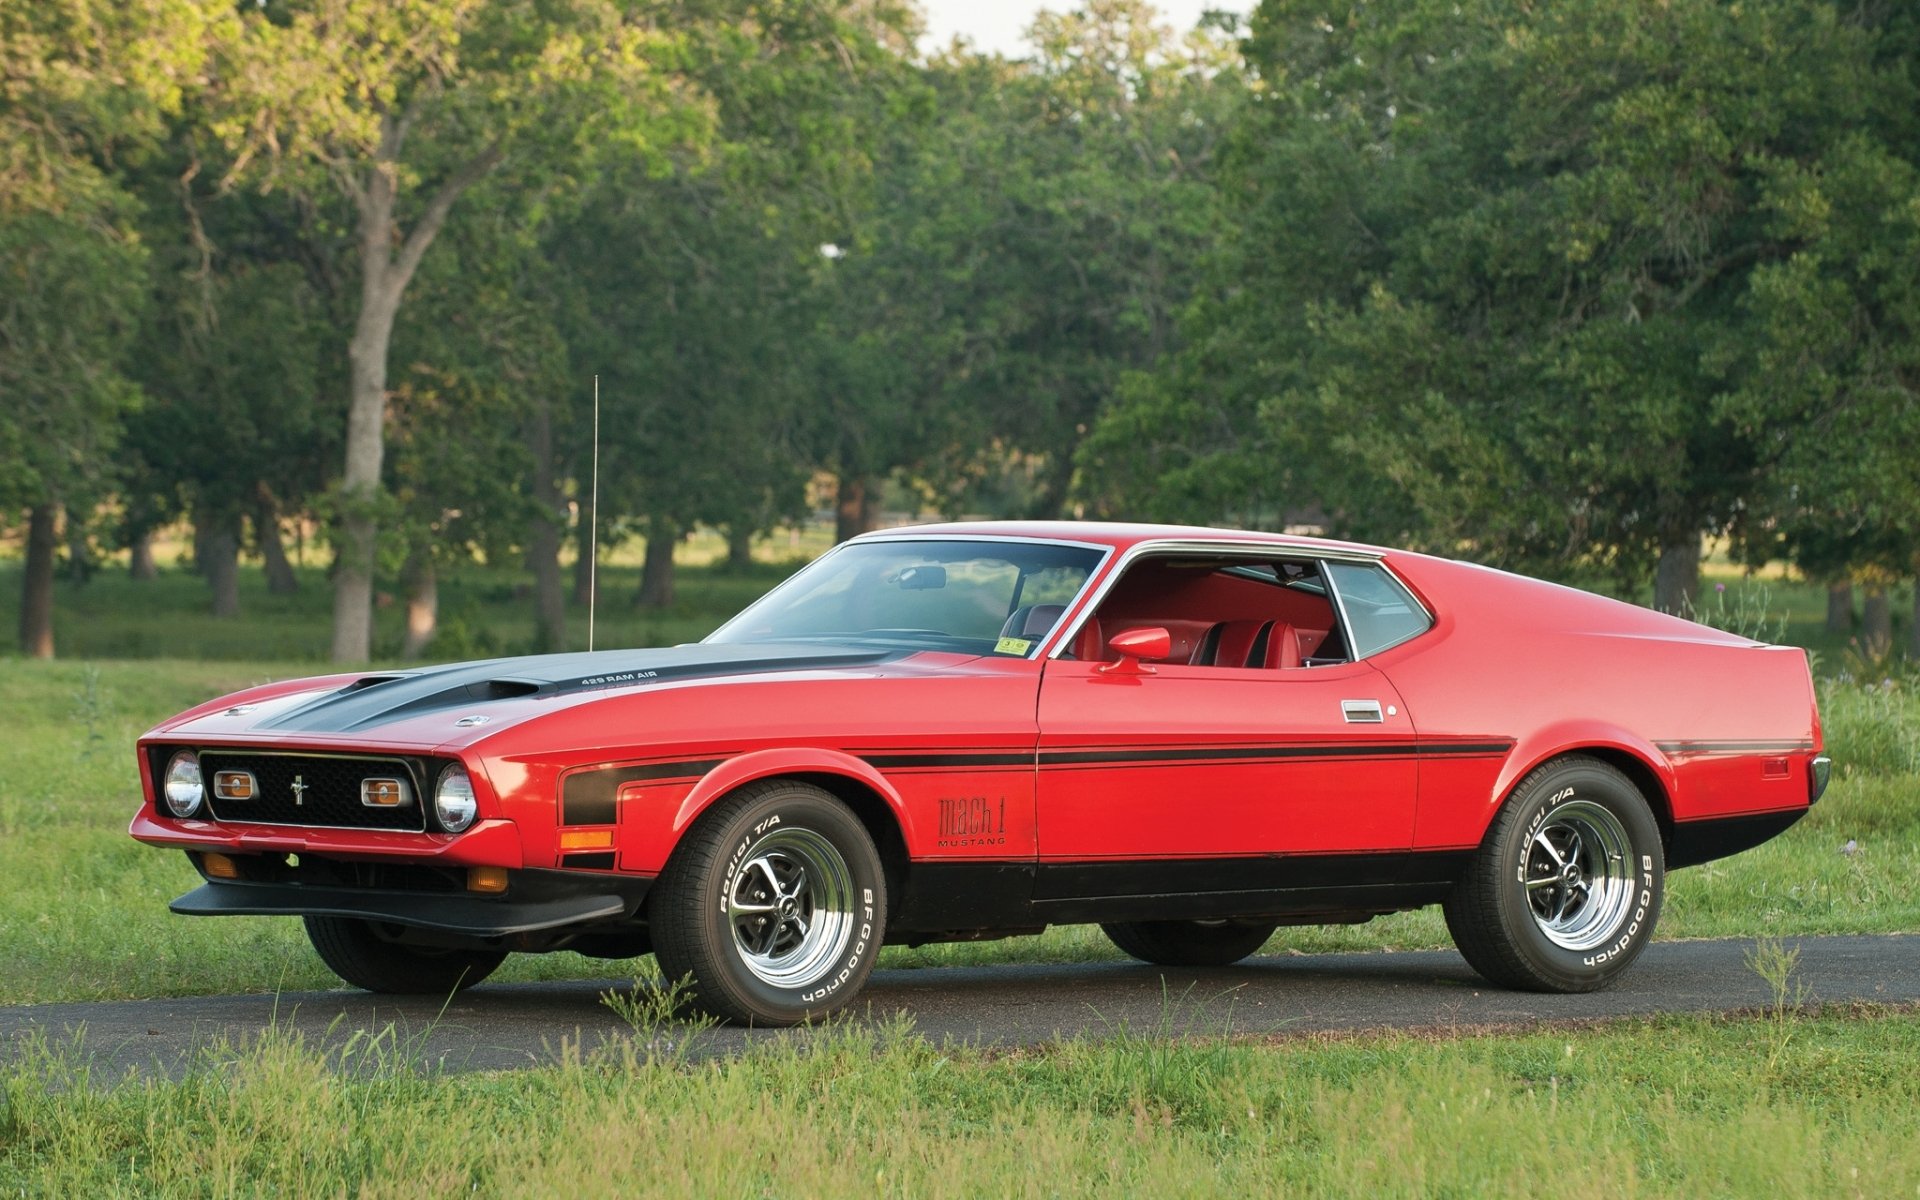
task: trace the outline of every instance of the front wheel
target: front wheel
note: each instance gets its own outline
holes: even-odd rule
[[[750,785],[715,805],[692,826],[656,883],[650,920],[658,963],[668,981],[688,980],[693,1002],[708,1013],[739,1024],[780,1027],[830,1013],[851,1001],[871,972],[885,926],[885,881],[879,855],[861,822],[830,793],[792,780]]]
[[[342,980],[357,987],[380,993],[444,995],[473,986],[486,978],[507,958],[504,951],[445,949],[406,944],[389,935],[399,933],[396,927],[361,919],[311,915],[303,918],[308,938],[323,961]]]
[[[1644,796],[1627,777],[1611,765],[1583,756],[1567,756],[1542,765],[1521,782],[1497,815],[1469,869],[1443,906],[1448,927],[1467,962],[1488,981],[1522,990],[1569,993],[1593,991],[1611,984],[1647,946],[1664,897],[1664,858],[1658,826]]]
[[[1118,948],[1134,958],[1154,964],[1174,966],[1223,966],[1238,962],[1260,949],[1278,926],[1271,922],[1167,920],[1103,924],[1101,928]]]

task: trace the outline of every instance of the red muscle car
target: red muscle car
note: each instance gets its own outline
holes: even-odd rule
[[[258,686],[179,714],[138,742],[145,799],[130,832],[143,843],[184,849],[206,883],[172,903],[181,914],[298,914],[321,958],[346,982],[381,992],[444,992],[481,981],[513,950],[625,957],[648,953],[709,1012],[737,1022],[779,1025],[834,1011],[860,991],[882,944],[987,938],[1097,921],[1125,953],[1153,963],[1220,966],[1252,954],[1280,924],[1344,923],[1438,902],[1465,959],[1490,981],[1524,990],[1583,991],[1607,985],[1645,948],[1661,910],[1666,870],[1732,854],[1785,830],[1819,798],[1829,776],[1806,656],[1609,599],[1461,562],[1326,540],[1227,530],[1067,523],[982,523],[907,528],[859,537],[822,556],[699,644],[338,675]]]

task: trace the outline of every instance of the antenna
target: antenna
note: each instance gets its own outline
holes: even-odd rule
[[[599,433],[600,417],[599,376],[595,373],[593,380],[592,455],[591,478],[589,564],[588,596],[589,602],[589,626],[588,651],[593,652],[595,644],[595,615],[597,607],[597,550]]]

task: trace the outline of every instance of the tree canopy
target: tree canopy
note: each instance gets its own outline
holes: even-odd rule
[[[1706,534],[1752,563],[1784,558],[1818,580],[1883,588],[1920,564],[1920,482],[1903,458],[1920,430],[1919,19],[1904,5],[1800,1],[1262,0],[1246,25],[1223,15],[1173,30],[1142,0],[1087,0],[1038,15],[1020,57],[917,45],[917,10],[904,0],[49,0],[0,8],[0,527],[25,533],[21,645],[52,654],[53,563],[97,543],[140,549],[162,524],[188,520],[215,613],[236,612],[235,563],[258,554],[280,589],[300,586],[280,546],[284,529],[317,530],[332,553],[335,658],[427,652],[440,574],[472,558],[526,564],[540,649],[570,646],[562,563],[591,553],[586,528],[647,542],[641,604],[671,604],[673,545],[696,525],[723,528],[734,547],[832,497],[842,537],[867,527],[884,497],[952,514],[1081,515],[1303,525],[1558,575],[1603,573],[1665,608],[1686,607]],[[377,647],[369,616],[378,581],[408,598],[407,643]],[[599,513],[587,511],[593,379],[601,388]]]

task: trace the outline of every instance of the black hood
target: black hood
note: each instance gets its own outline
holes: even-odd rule
[[[668,648],[543,655],[478,661],[404,672],[369,674],[337,690],[259,722],[255,729],[315,733],[350,733],[438,710],[473,707],[487,702],[704,677],[873,665],[901,655],[900,650],[869,650],[789,644],[698,644]]]

